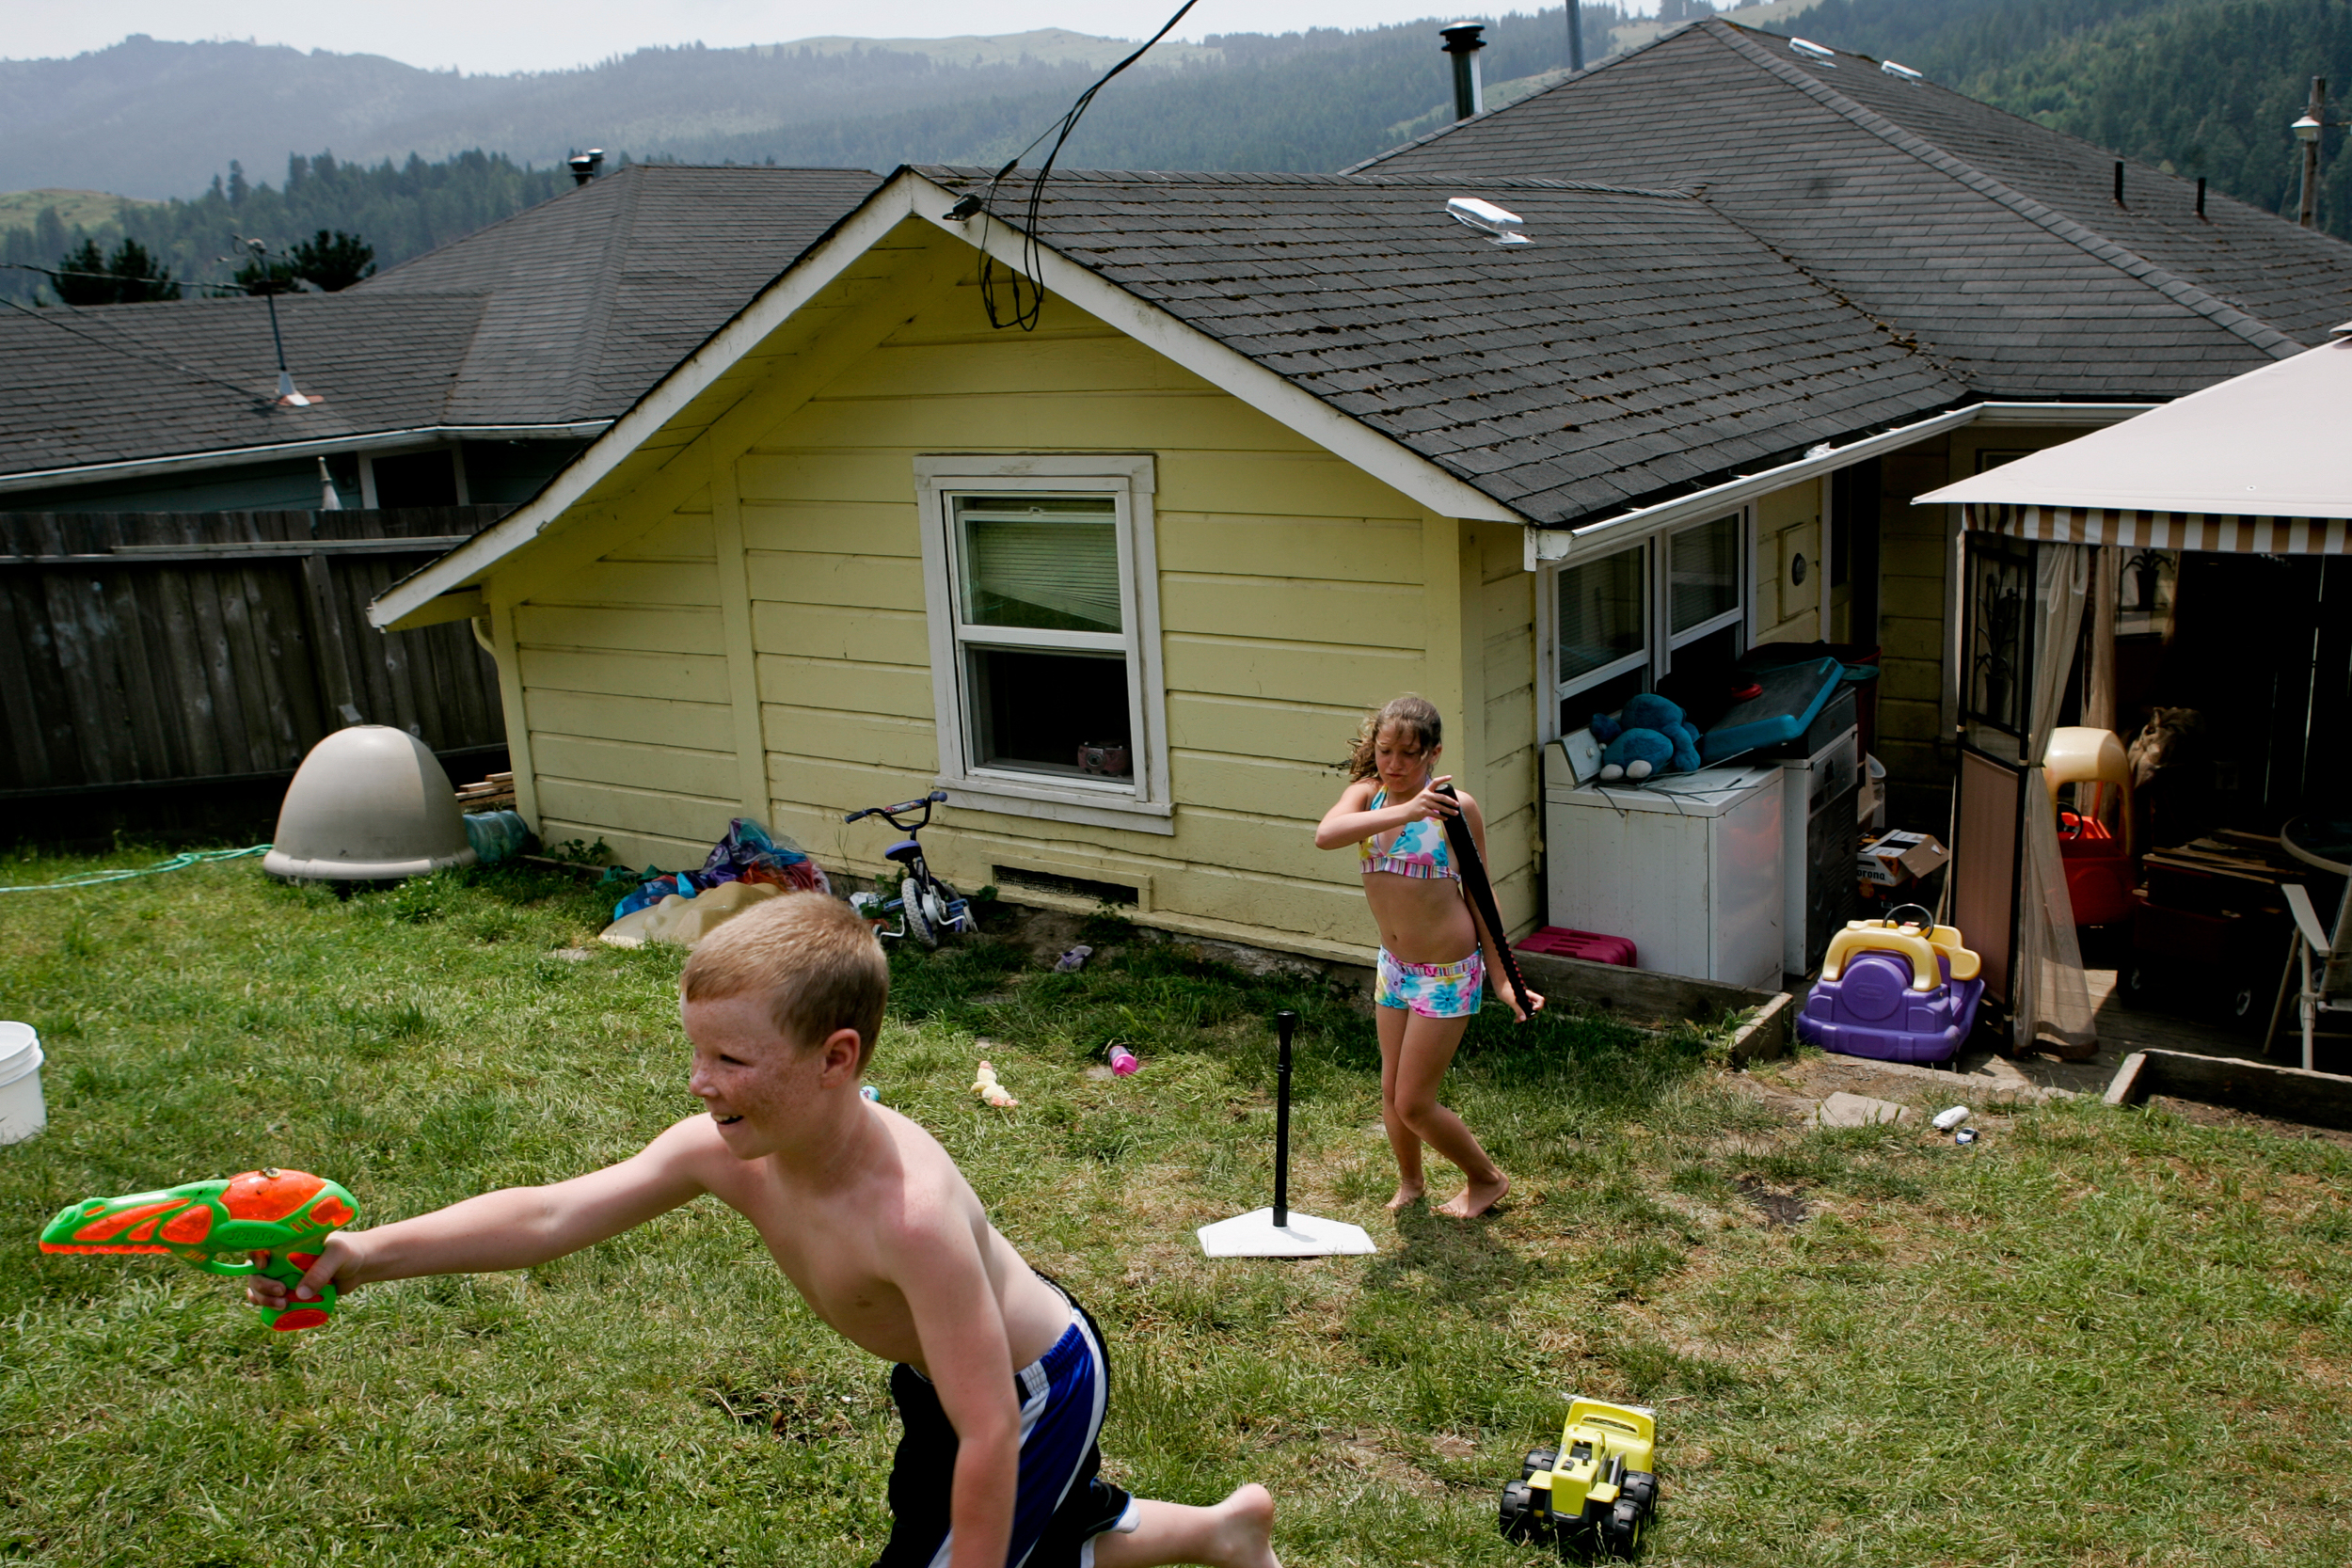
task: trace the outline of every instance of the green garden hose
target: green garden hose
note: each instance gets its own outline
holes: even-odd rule
[[[47,883],[0,887],[0,894],[65,890],[106,884],[185,868],[204,863],[234,860],[266,853],[273,846],[262,844],[243,848],[213,851],[184,851],[165,862],[144,868],[122,868],[77,873]]]

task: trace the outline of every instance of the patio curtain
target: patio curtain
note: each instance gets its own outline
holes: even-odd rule
[[[2051,1051],[2065,1056],[2085,1056],[2096,1049],[2095,1029],[2053,808],[2042,771],[2095,577],[2095,549],[2090,546],[2045,545],[2037,552],[2034,647],[2041,653],[2033,664],[2023,788],[2026,816],[2013,988],[2014,1044],[2019,1051]]]
[[[2093,626],[2087,664],[2080,722],[2087,727],[2110,730],[2116,729],[2116,639],[2123,550],[2118,546],[2101,546],[2092,551],[2095,561],[2090,592]]]

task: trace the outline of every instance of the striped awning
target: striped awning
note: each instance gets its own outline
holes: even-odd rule
[[[2352,554],[2352,519],[2240,515],[1972,501],[1963,506],[1966,528],[2048,542],[2214,552],[2268,554]]]

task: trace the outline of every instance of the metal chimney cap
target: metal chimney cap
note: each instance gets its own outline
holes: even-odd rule
[[[1438,29],[1445,41],[1440,51],[1450,54],[1469,54],[1484,48],[1486,44],[1482,36],[1485,23],[1464,21]]]
[[[578,184],[585,184],[597,174],[603,160],[603,149],[591,149],[585,152],[575,154],[567,158],[566,165]]]

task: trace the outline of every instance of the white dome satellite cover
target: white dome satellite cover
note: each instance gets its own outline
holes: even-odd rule
[[[293,879],[389,880],[474,863],[476,855],[469,844],[449,776],[423,742],[404,731],[382,725],[358,725],[332,733],[311,749],[288,788],[264,868],[271,875]]]

